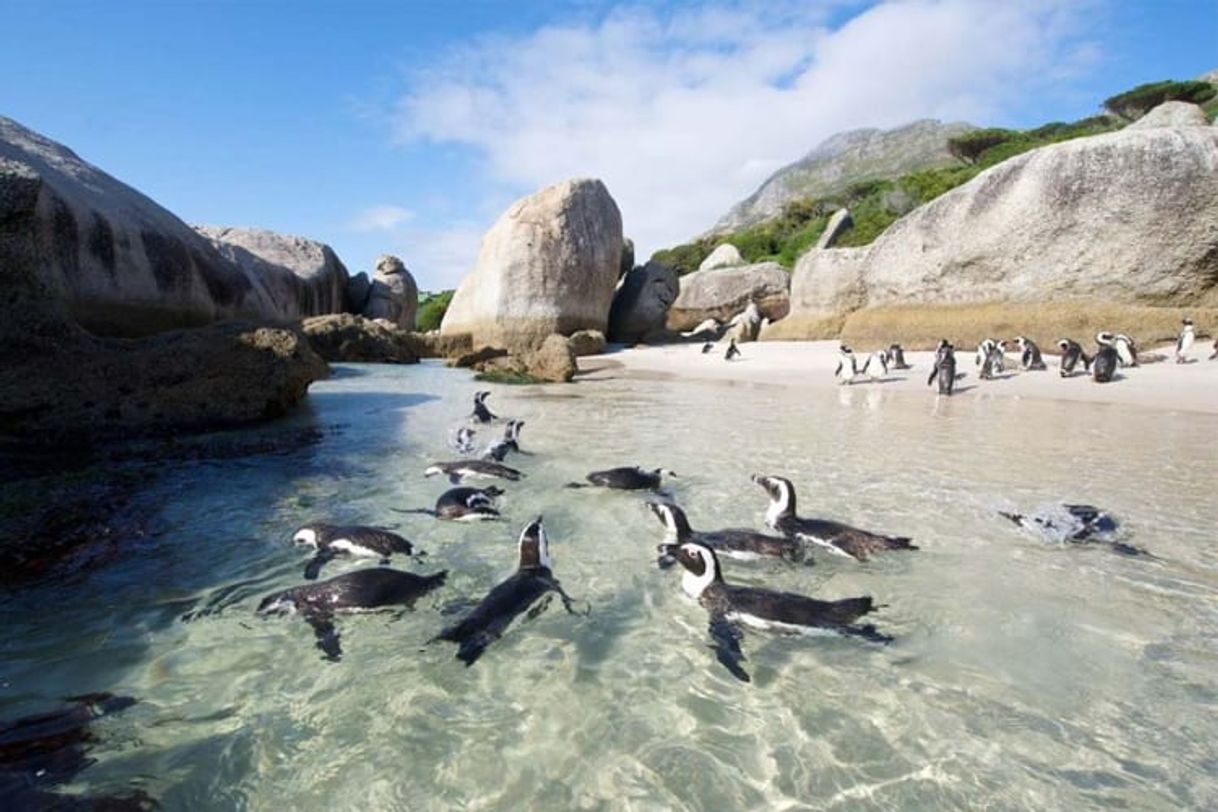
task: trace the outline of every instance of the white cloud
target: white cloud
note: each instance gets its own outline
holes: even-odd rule
[[[409,89],[398,105],[395,131],[402,142],[454,143],[473,147],[484,161],[485,181],[497,190],[523,194],[569,176],[602,177],[622,209],[627,232],[643,254],[703,231],[776,168],[796,159],[832,133],[863,126],[894,126],[924,116],[990,122],[1062,78],[1064,67],[1078,64],[1091,45],[1077,40],[1084,11],[1080,3],[1048,0],[1012,3],[983,0],[911,0],[868,7],[834,29],[825,25],[825,7],[809,13],[804,2],[781,8],[722,5],[665,14],[643,7],[620,7],[594,23],[548,26],[519,37],[483,38],[456,50],[431,69],[411,75]]]
[[[472,269],[486,225],[469,221],[461,221],[439,229],[407,229],[402,233],[399,246],[389,252],[401,256],[414,275],[421,288],[435,290],[455,288],[465,274]]]
[[[367,208],[359,212],[350,222],[348,226],[351,230],[358,232],[391,231],[413,218],[413,212],[402,207],[391,205],[380,205]]]

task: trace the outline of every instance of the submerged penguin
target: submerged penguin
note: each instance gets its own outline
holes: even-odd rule
[[[770,499],[770,504],[766,514],[766,525],[788,536],[810,542],[823,547],[834,553],[865,562],[873,553],[890,550],[918,550],[909,537],[898,537],[875,533],[830,520],[799,517],[796,512],[796,494],[792,483],[785,478],[774,476],[752,475],[751,480],[765,489]]]
[[[322,523],[308,523],[297,530],[293,537],[294,543],[312,546],[318,551],[305,569],[304,578],[315,580],[326,563],[339,555],[379,558],[383,564],[389,563],[389,557],[394,554],[410,556],[417,554],[413,544],[402,536],[382,528],[367,526],[345,526]]]
[[[1064,378],[1072,376],[1077,365],[1081,361],[1085,372],[1089,371],[1092,360],[1085,352],[1080,344],[1070,339],[1064,338],[1058,340],[1057,344],[1061,352],[1060,367],[1060,376]]]
[[[1020,362],[1022,368],[1027,371],[1036,370],[1046,370],[1047,367],[1042,357],[1041,351],[1037,344],[1031,339],[1021,335],[1016,337],[1015,341],[1021,353]]]
[[[572,601],[553,574],[547,539],[541,516],[524,527],[518,542],[518,568],[514,574],[493,588],[470,613],[461,620],[440,632],[433,640],[443,640],[458,643],[457,657],[468,667],[476,661],[490,644],[501,637],[516,617],[527,612],[527,619],[532,619],[542,612],[549,603],[550,593],[557,593],[569,613],[575,614]],[[535,606],[543,597],[547,600]]]
[[[505,492],[496,486],[489,486],[485,488],[461,487],[451,488],[440,496],[432,509],[424,508],[396,511],[403,513],[419,513],[429,515],[444,520],[465,522],[494,520],[500,518],[496,499]]]
[[[1111,333],[1099,333],[1096,337],[1096,342],[1099,347],[1091,362],[1093,380],[1098,383],[1104,383],[1111,382],[1114,378],[1119,360],[1118,352],[1115,345],[1115,340]]]
[[[485,404],[486,398],[490,396],[491,391],[479,391],[474,394],[474,408],[470,418],[482,423],[488,423],[498,418],[489,409]]]
[[[857,625],[857,621],[877,608],[870,595],[833,601],[823,601],[796,594],[729,584],[724,581],[716,553],[708,546],[694,541],[679,545],[676,556],[683,568],[682,589],[709,612],[709,631],[717,659],[738,679],[748,682],[750,677],[741,664],[746,659],[740,645],[743,638],[742,625],[775,633],[812,635],[825,633],[859,637],[873,642],[890,643],[892,638],[877,631],[873,625]]]
[[[938,379],[938,394],[952,395],[956,378],[956,364],[954,347],[944,338],[938,346],[930,375],[927,382],[928,387]]]
[[[1187,354],[1195,341],[1195,328],[1192,319],[1185,318],[1182,322],[1183,326],[1181,331],[1178,336],[1175,354],[1175,360],[1177,364],[1187,363]],[[1218,340],[1215,343],[1215,350],[1218,351]],[[1214,353],[1218,357],[1218,352]]]
[[[387,568],[371,568],[349,572],[321,582],[294,587],[266,597],[259,604],[257,612],[264,615],[289,613],[301,615],[312,627],[317,637],[317,645],[332,661],[341,658],[340,636],[334,626],[334,613],[375,609],[393,606],[410,607],[421,596],[444,584],[448,571],[422,576]]]
[[[519,441],[520,432],[526,421],[513,419],[506,423],[503,437],[487,447],[483,453],[482,459],[503,462],[508,452],[525,453],[520,450]]]
[[[903,349],[899,343],[892,343],[886,352],[887,366],[893,369],[902,370],[912,368],[907,364],[903,354]]]
[[[737,346],[734,338],[729,338],[729,345],[724,356],[725,360],[731,361],[735,358],[740,356],[741,352]]]
[[[524,476],[520,471],[497,462],[489,460],[461,460],[461,461],[433,463],[424,471],[424,475],[428,477],[443,473],[454,484],[459,484],[463,478],[499,478],[511,481],[517,481]]]
[[[1145,550],[1116,540],[1119,523],[1112,515],[1101,509],[1090,505],[1070,504],[1054,504],[1042,507],[1030,514],[1022,514],[999,511],[999,515],[1051,542],[1062,543],[1102,543],[1110,545],[1115,552],[1127,555],[1149,555]]]
[[[661,468],[645,470],[637,466],[615,468],[591,472],[586,477],[588,484],[572,482],[564,487],[573,488],[602,487],[619,490],[658,490],[662,485],[663,476],[678,477],[674,472]]]
[[[796,539],[770,535],[747,529],[734,528],[714,531],[696,531],[691,528],[685,513],[678,505],[666,502],[649,501],[645,504],[666,528],[665,538],[656,550],[660,553],[657,562],[662,569],[676,563],[677,548],[683,543],[696,542],[704,545],[727,557],[742,560],[755,560],[765,557],[781,558],[793,562],[803,561],[805,557],[804,545]]]

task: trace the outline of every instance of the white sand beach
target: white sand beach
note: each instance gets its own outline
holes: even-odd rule
[[[1099,385],[1080,372],[1065,380],[1059,376],[1057,356],[1045,355],[1049,370],[1029,372],[1019,371],[1017,355],[1008,354],[1008,370],[1000,379],[979,380],[971,349],[957,351],[958,372],[966,373],[957,383],[955,398],[1004,397],[1108,403],[1173,412],[1218,413],[1218,361],[1207,360],[1213,349],[1199,344],[1192,349],[1191,363],[1179,365],[1171,361],[1173,347],[1156,348],[1142,353],[1148,357],[1162,355],[1168,359],[1118,371],[1116,381]],[[840,387],[833,374],[838,362],[837,341],[815,342],[758,342],[741,345],[742,356],[730,362],[724,361],[722,345],[704,356],[698,344],[688,344],[626,349],[578,359],[585,378],[623,377],[643,379],[661,377],[721,383],[777,385],[802,389]],[[935,390],[926,384],[934,354],[930,352],[907,352],[905,356],[911,370],[893,370],[881,379],[845,385],[854,388],[884,387],[885,391],[906,392],[935,397]]]

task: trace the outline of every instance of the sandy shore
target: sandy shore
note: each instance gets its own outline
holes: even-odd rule
[[[1059,377],[1057,356],[1045,356],[1048,371],[1024,372],[1017,369],[1018,357],[1008,354],[1008,370],[1001,379],[979,380],[971,351],[957,351],[958,370],[967,376],[957,382],[955,397],[1007,397],[1109,403],[1164,411],[1218,414],[1218,360],[1209,361],[1210,347],[1195,346],[1191,354],[1193,362],[1179,366],[1170,360],[1119,370],[1117,380],[1101,385],[1080,373],[1069,379]],[[704,356],[697,344],[625,349],[579,359],[583,379],[614,377],[645,379],[665,378],[727,383],[766,384],[802,389],[823,389],[839,387],[833,374],[838,362],[837,341],[809,342],[761,342],[742,345],[742,356],[728,363],[722,357],[722,346]],[[908,352],[905,359],[913,369],[894,370],[880,380],[849,384],[855,388],[882,386],[888,391],[904,391],[934,398],[936,390],[926,385],[934,353]],[[1173,348],[1161,348],[1148,352],[1171,357]]]

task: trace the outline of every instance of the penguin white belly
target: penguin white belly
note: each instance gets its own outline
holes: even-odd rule
[[[454,519],[455,521],[464,522],[489,521],[499,518],[498,514],[479,511],[470,511]]]
[[[744,561],[755,561],[763,557],[756,552],[745,550],[718,550],[719,554],[732,559]]]
[[[831,541],[807,533],[797,532],[796,536],[802,540],[804,540],[824,549],[836,555],[847,558],[853,558],[853,556],[831,543]]]
[[[352,555],[364,557],[380,557],[382,553],[360,545],[348,539],[336,539],[329,544],[329,548],[334,551],[345,552]]]
[[[777,621],[742,612],[727,612],[726,616],[727,620],[741,623],[752,628],[774,633],[789,634],[796,634],[806,636],[836,636],[837,632],[829,628],[805,626]]]

